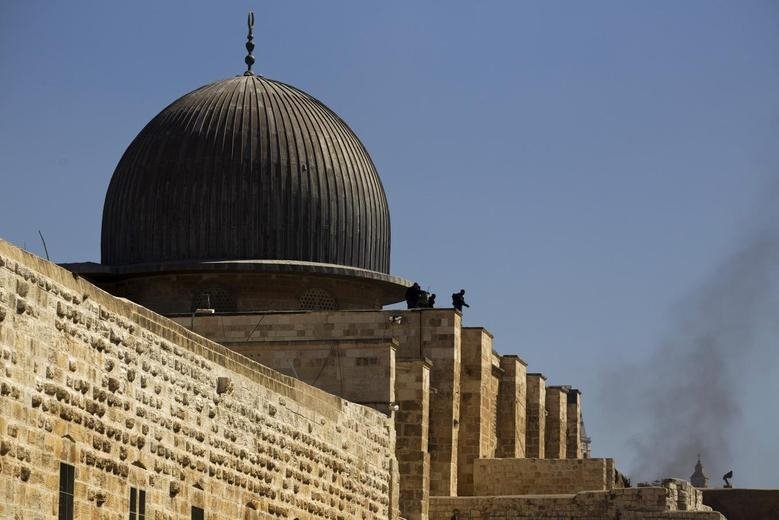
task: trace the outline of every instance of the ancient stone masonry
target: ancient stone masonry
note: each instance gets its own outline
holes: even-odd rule
[[[418,319],[421,324],[418,330],[417,343],[422,352],[422,356],[431,360],[431,386],[429,440],[430,464],[430,495],[449,495],[456,494],[458,477],[457,450],[460,427],[460,408],[461,316],[451,309],[433,310],[426,311],[417,311]],[[405,343],[411,347],[415,342],[409,326],[409,335]]]
[[[527,374],[524,362],[516,356],[500,356],[494,352],[492,335],[482,327],[462,327],[459,314],[449,309],[282,312],[239,313],[201,317],[181,316],[173,319],[231,348],[280,371],[337,394],[359,400],[390,414],[394,412],[401,512],[404,518],[422,520],[436,517],[436,504],[481,504],[487,511],[500,495],[551,495],[514,501],[527,518],[540,518],[540,510],[564,514],[571,510],[573,515],[549,518],[611,519],[615,514],[595,515],[596,509],[578,509],[576,503],[594,495],[571,495],[563,501],[550,496],[586,491],[612,491],[618,481],[612,459],[585,459],[578,436],[581,416],[579,391],[547,385],[543,374]],[[629,507],[655,492],[646,491],[612,503]],[[663,518],[668,512],[650,509],[633,518]],[[457,452],[442,448],[456,441]],[[547,439],[552,456],[545,459]],[[450,519],[453,513],[450,508],[442,518]],[[496,510],[494,518],[509,518]],[[608,500],[598,494],[593,502]],[[475,502],[468,501],[464,495],[474,495]]]
[[[430,362],[424,360],[402,360],[397,363],[396,396],[398,410],[395,415],[396,441],[396,455],[398,460],[400,477],[400,508],[405,519],[412,520],[426,519],[428,514],[430,481],[430,463],[428,450],[430,379]]]
[[[496,442],[496,402],[498,391],[498,375],[494,369],[497,362],[493,359],[492,337],[484,328],[463,328],[462,337],[462,344],[460,429],[458,443],[458,495],[473,495],[474,480],[473,465],[476,459],[494,457]]]
[[[495,456],[501,458],[524,458],[525,452],[526,395],[526,363],[516,355],[507,355],[500,358],[500,366],[502,370],[497,401],[497,443]]]
[[[702,493],[684,481],[669,479],[657,487],[629,488],[607,491],[585,491],[573,494],[509,496],[439,497],[431,497],[430,520],[589,520],[726,520],[721,514],[702,504]]]
[[[474,467],[475,495],[487,496],[537,494],[562,494],[613,489],[615,482],[615,472],[612,459],[534,459],[516,458],[488,459],[475,460]]]
[[[566,455],[568,459],[578,459],[584,457],[584,448],[582,443],[581,422],[581,392],[577,389],[570,389],[567,394],[567,404]]]
[[[296,519],[398,519],[398,483],[393,422],[385,414],[348,402],[251,361],[137,305],[113,297],[60,268],[0,240],[0,518],[36,519],[57,517],[59,463],[66,462],[75,466],[75,518],[127,518],[130,485],[145,490],[147,518],[166,519],[188,517],[191,505],[204,509],[208,519],[264,518]]]
[[[779,509],[779,490],[771,489],[725,488],[709,488],[701,490],[703,495],[703,503],[726,516],[728,520],[776,520]]]
[[[363,402],[376,401],[372,406],[384,412],[393,390],[392,373],[386,369],[392,361],[391,348],[398,359],[427,359],[430,363],[429,428],[428,443],[431,495],[453,495],[457,493],[458,441],[460,428],[461,316],[452,309],[417,309],[409,311],[374,311],[269,312],[207,316],[193,319],[189,315],[172,318],[180,324],[194,327],[195,331],[275,369],[337,394]],[[355,365],[360,358],[372,361],[360,366]]]
[[[559,386],[549,386],[546,390],[546,413],[547,411],[545,430],[545,457],[550,459],[555,458],[566,458],[567,448],[566,444],[567,430],[567,389]]]
[[[240,352],[263,365],[282,371],[325,391],[359,404],[365,404],[386,414],[390,413],[389,404],[395,400],[394,389],[396,344],[393,339],[381,338],[367,338],[356,341],[352,340],[328,340],[315,342],[303,340],[277,341],[268,344],[261,348],[235,348]]]
[[[526,379],[527,387],[526,412],[527,416],[526,423],[526,456],[530,458],[545,458],[545,452],[546,399],[546,379],[541,373],[528,373]]]

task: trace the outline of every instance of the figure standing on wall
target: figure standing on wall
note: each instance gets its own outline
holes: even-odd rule
[[[469,307],[464,298],[465,291],[466,290],[462,289],[457,293],[452,294],[452,306],[458,311],[462,312],[463,306]]]
[[[419,305],[419,300],[421,293],[421,289],[418,283],[414,282],[412,286],[408,287],[405,294],[405,298],[407,303],[407,308],[410,309],[417,308]]]
[[[436,296],[435,292],[428,297],[427,306],[430,308],[434,308]]]
[[[419,290],[419,296],[416,308],[427,308],[429,305],[428,299],[429,297],[429,293],[423,290]]]

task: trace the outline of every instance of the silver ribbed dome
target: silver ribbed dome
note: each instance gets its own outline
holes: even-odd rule
[[[125,152],[112,177],[104,205],[102,235],[102,263],[110,265],[216,260],[289,260],[343,265],[389,273],[390,221],[385,193],[371,158],[358,138],[338,116],[311,96],[291,86],[257,76],[247,75],[214,82],[179,98],[154,118],[139,134]]]

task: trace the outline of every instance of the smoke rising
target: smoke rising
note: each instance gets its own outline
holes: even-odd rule
[[[774,337],[779,321],[779,227],[779,220],[772,219],[772,223],[762,226],[695,291],[675,307],[669,334],[666,340],[642,362],[616,370],[604,379],[604,392],[615,413],[615,423],[627,424],[636,429],[629,443],[634,459],[623,462],[634,483],[672,476],[689,479],[699,453],[713,485],[720,485],[720,476],[733,467],[732,448],[741,413],[739,390],[753,373],[760,356],[755,355],[767,348],[776,349]]]

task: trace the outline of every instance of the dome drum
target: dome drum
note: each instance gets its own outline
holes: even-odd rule
[[[216,269],[208,271],[166,271],[139,273],[128,276],[96,276],[93,269],[91,275],[102,288],[115,295],[135,301],[160,314],[167,315],[189,315],[197,309],[214,309],[216,314],[251,313],[261,311],[378,310],[382,306],[402,299],[405,281],[392,277],[364,278],[344,273],[339,274],[320,272],[314,270],[293,272],[281,270],[244,269],[235,265],[236,269]]]

